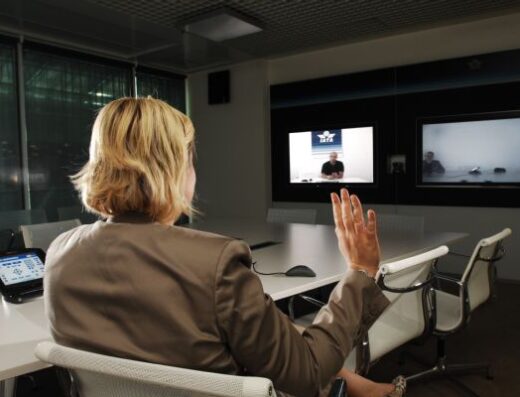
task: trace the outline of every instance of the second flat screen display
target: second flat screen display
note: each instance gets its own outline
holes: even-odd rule
[[[429,123],[422,123],[422,168],[420,173],[422,177],[420,181],[424,184],[469,185],[483,185],[520,184],[520,162],[519,158],[520,144],[520,118],[498,118],[483,120]]]

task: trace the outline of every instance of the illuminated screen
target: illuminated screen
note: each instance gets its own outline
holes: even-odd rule
[[[40,258],[35,253],[26,253],[10,256],[0,257],[0,279],[4,285],[10,285],[36,280],[43,278],[44,270],[44,265]]]
[[[520,183],[520,118],[506,118],[485,120],[422,124],[422,159],[420,171],[422,183],[429,184],[497,184]]]
[[[374,170],[373,127],[358,127],[352,128],[307,131],[289,133],[290,167],[290,183],[374,183]]]

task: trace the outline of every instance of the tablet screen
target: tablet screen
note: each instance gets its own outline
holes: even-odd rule
[[[43,278],[44,272],[44,264],[37,254],[30,252],[26,253],[7,256],[0,257],[0,279],[5,286],[36,280]]]

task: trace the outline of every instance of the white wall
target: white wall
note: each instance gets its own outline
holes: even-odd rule
[[[190,113],[196,129],[197,155],[196,167],[197,173],[197,206],[206,216],[213,217],[237,216],[242,217],[265,217],[270,195],[270,182],[267,178],[268,174],[268,125],[266,121],[268,109],[267,96],[268,92],[267,67],[265,61],[254,61],[231,67],[231,102],[227,104],[207,105],[207,72],[201,72],[189,76],[188,83],[190,102]]]
[[[253,62],[237,65],[231,68],[232,84],[232,104],[208,106],[206,96],[206,73],[198,73],[189,77],[192,116],[197,129],[199,158],[197,167],[199,175],[198,191],[201,201],[199,206],[209,216],[235,216],[257,218],[264,218],[267,208],[271,206],[302,208],[317,208],[319,213],[318,221],[325,223],[331,221],[329,206],[325,204],[301,203],[271,203],[268,85],[273,84],[421,62],[520,48],[520,13],[511,15],[406,34],[358,43],[271,60],[267,62]],[[520,280],[520,250],[515,250],[520,244],[520,209],[461,207],[410,206],[375,205],[377,211],[425,216],[426,229],[434,231],[467,231],[473,235],[456,248],[463,250],[470,250],[478,238],[498,231],[506,225],[513,228],[513,235],[508,244],[511,252],[500,264],[499,275],[503,278]]]

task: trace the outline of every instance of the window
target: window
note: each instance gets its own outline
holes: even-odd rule
[[[81,210],[81,203],[70,181],[70,176],[76,173],[87,161],[91,130],[97,111],[107,103],[117,98],[133,95],[132,63],[119,62],[31,43],[24,43],[22,51],[22,65],[17,64],[17,46],[0,36],[0,220],[4,211],[27,209],[30,201],[30,208],[43,215],[49,221],[79,217],[85,221],[88,217]],[[139,96],[151,96],[164,100],[181,111],[185,111],[185,77],[139,66],[137,73],[136,89]],[[22,87],[23,91],[27,140],[21,138],[19,100]],[[17,66],[23,73],[23,86],[18,85]],[[22,172],[24,165],[28,166],[28,177]],[[27,152],[27,164],[21,154]],[[28,189],[28,198],[23,195]]]
[[[27,124],[31,209],[46,209],[48,220],[58,219],[57,208],[80,205],[69,177],[80,169],[87,160],[91,129],[97,110],[113,99],[130,95],[131,72],[129,67],[99,63],[88,60],[34,50],[25,49],[24,56],[25,99]]]
[[[137,96],[145,97],[149,95],[155,98],[163,100],[180,111],[184,112],[186,111],[185,98],[185,83],[184,78],[175,76],[176,75],[162,74],[161,72],[145,71],[137,70]]]
[[[23,209],[23,185],[21,168],[20,141],[18,122],[17,87],[16,74],[16,64],[15,60],[16,54],[14,46],[0,44],[0,211],[20,209]]]

